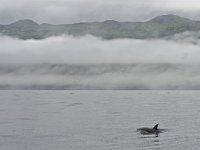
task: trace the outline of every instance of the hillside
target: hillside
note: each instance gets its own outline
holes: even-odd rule
[[[31,20],[20,20],[11,24],[5,25],[0,25],[0,34],[8,36],[15,37],[22,39],[42,39],[53,36],[64,35],[62,34],[78,37],[78,36],[91,35],[105,39],[129,38],[140,39],[157,38],[161,38],[183,32],[188,31],[200,31],[200,21],[195,21],[185,18],[174,15],[163,15],[154,18],[146,22],[120,22],[112,20],[107,20],[103,22],[88,22],[82,23],[68,24],[54,25],[45,23],[39,24]]]

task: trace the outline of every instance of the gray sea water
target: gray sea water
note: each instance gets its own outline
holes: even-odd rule
[[[200,145],[200,91],[0,91],[0,149],[3,150],[135,150],[139,149],[158,150],[162,150],[199,149]],[[136,132],[136,128],[145,127],[152,127],[157,123],[161,124],[158,126],[169,131],[160,134],[157,138],[155,135],[148,136],[141,135]]]

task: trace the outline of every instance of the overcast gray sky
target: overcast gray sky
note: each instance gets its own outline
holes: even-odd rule
[[[147,20],[155,16],[163,14],[174,14],[195,19],[200,20],[200,0],[189,0],[185,1],[181,0],[0,0],[0,24],[7,24],[16,21],[20,19],[32,19],[40,23],[44,22],[57,24],[62,23],[69,23],[91,21],[102,21],[110,19],[121,21],[142,21]]]

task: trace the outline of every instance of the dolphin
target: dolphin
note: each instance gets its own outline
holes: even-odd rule
[[[137,132],[139,132],[144,135],[153,135],[151,134],[159,135],[157,134],[161,133],[165,131],[165,129],[158,129],[158,127],[159,123],[157,124],[152,128],[149,128],[145,127],[137,129]]]

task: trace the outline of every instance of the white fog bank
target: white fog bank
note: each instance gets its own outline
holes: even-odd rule
[[[184,34],[184,36],[177,35],[170,38],[173,40],[146,40],[128,39],[106,40],[99,39],[91,36],[88,36],[77,38],[65,36],[53,37],[41,40],[23,40],[7,37],[0,36],[0,63],[2,64],[6,63],[13,64],[11,63],[18,64],[52,63],[61,64],[59,63],[82,64],[86,64],[90,63],[94,64],[111,63],[200,63],[200,47],[199,43],[198,38],[189,36],[189,37]]]

